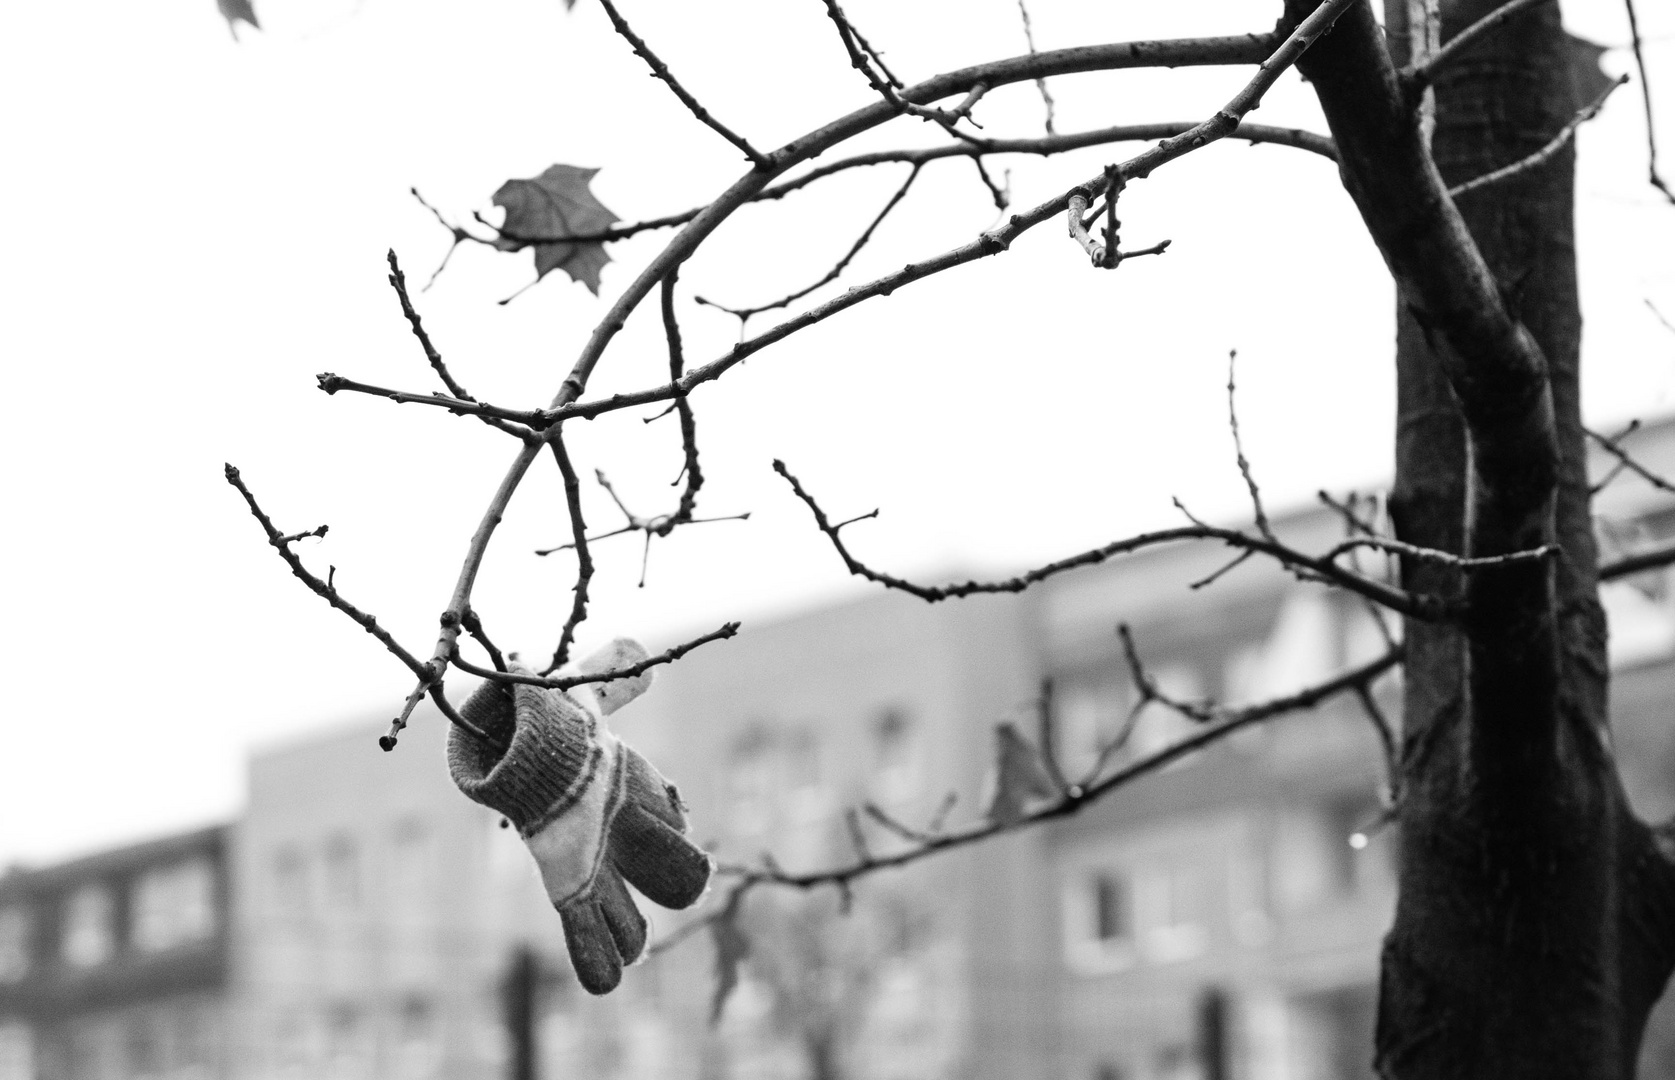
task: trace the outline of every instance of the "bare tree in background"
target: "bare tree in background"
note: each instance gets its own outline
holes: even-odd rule
[[[1067,230],[1063,254],[1103,273],[1164,246],[1124,248],[1117,213],[1124,187],[1222,138],[1275,143],[1336,159],[1349,196],[1394,278],[1399,302],[1397,464],[1387,537],[1343,507],[1354,535],[1328,552],[1296,551],[1273,534],[1253,481],[1254,528],[1226,529],[1199,523],[1118,540],[1003,581],[921,586],[863,564],[843,545],[842,528],[785,464],[775,466],[853,573],[931,601],[1023,589],[1052,575],[1156,544],[1208,541],[1278,563],[1322,587],[1348,590],[1403,619],[1406,630],[1383,658],[1281,700],[1234,708],[1168,699],[1135,662],[1143,697],[1184,712],[1202,725],[1182,743],[1120,765],[1115,742],[1086,775],[1064,775],[1047,712],[1034,736],[1004,728],[997,744],[998,791],[981,818],[908,823],[870,805],[851,812],[854,857],[819,873],[789,874],[773,863],[722,868],[730,880],[700,925],[715,931],[724,969],[739,963],[741,899],[754,888],[848,889],[865,875],[1078,811],[1112,790],[1243,727],[1338,694],[1358,694],[1384,734],[1401,845],[1398,910],[1383,953],[1376,1059],[1381,1076],[1397,1078],[1631,1077],[1646,1018],[1675,966],[1675,834],[1636,819],[1619,786],[1609,735],[1602,580],[1675,561],[1675,548],[1648,550],[1602,566],[1595,546],[1578,389],[1580,332],[1572,226],[1573,134],[1616,85],[1597,75],[1550,0],[1388,0],[1382,27],[1367,0],[1285,0],[1273,33],[1039,50],[906,84],[833,0],[823,0],[838,47],[877,99],[776,149],[757,147],[693,97],[609,0],[600,0],[617,31],[693,114],[746,157],[744,175],[709,205],[665,218],[622,225],[586,189],[591,172],[562,165],[499,190],[504,222],[444,223],[458,243],[534,250],[538,272],[561,269],[597,290],[607,242],[655,228],[680,230],[611,304],[551,401],[537,408],[506,408],[471,397],[430,343],[393,256],[391,284],[445,392],[402,391],[322,374],[321,388],[426,404],[479,420],[515,447],[512,463],[484,509],[430,653],[411,652],[296,557],[295,540],[269,521],[235,468],[227,473],[297,577],[380,639],[413,673],[416,685],[383,745],[391,749],[414,705],[428,695],[455,724],[471,727],[447,702],[448,671],[562,687],[635,673],[735,632],[734,623],[622,672],[566,675],[572,639],[588,611],[592,540],[622,532],[652,541],[696,522],[702,475],[693,393],[746,359],[845,310],[967,263],[1000,255],[1039,224]],[[893,162],[913,166],[901,189],[826,277],[771,303],[736,310],[742,337],[724,355],[689,364],[678,319],[678,270],[735,211],[843,172]],[[572,606],[540,674],[513,674],[471,607],[474,581],[500,518],[528,472],[548,455],[563,477],[578,573]],[[647,407],[672,413],[685,446],[682,490],[673,510],[647,518],[620,503],[623,524],[589,533],[567,440],[586,437],[572,421]],[[1194,65],[1254,65],[1257,73],[1223,108],[1204,120],[1065,132],[1055,127],[1045,80],[1082,72]],[[933,160],[967,157],[1003,215],[975,239],[818,302],[803,300],[836,279]],[[988,164],[1008,154],[1041,154],[1135,140],[1156,141],[1031,207],[1015,209]],[[588,398],[589,383],[631,312],[658,304],[668,346],[669,380],[635,392]],[[1330,126],[1330,136],[1246,122],[1273,82],[1293,66],[1310,82]],[[1041,87],[1046,135],[1005,137],[975,125],[985,95],[1014,83]],[[841,156],[851,140],[902,116],[925,121],[947,137],[931,147]],[[1400,728],[1377,715],[1370,684],[1399,663],[1407,687]],[[1362,571],[1351,556],[1367,550],[1396,558],[1395,577]],[[1305,302],[1273,282],[1275,301],[1298,308],[1298,334],[1310,332]],[[869,846],[868,830],[892,835],[888,848]]]

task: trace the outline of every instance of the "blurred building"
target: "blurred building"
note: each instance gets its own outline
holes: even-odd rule
[[[615,1080],[1360,1080],[1370,1077],[1378,950],[1392,912],[1394,827],[1385,827],[1382,742],[1353,695],[1251,728],[1114,792],[1079,815],[860,879],[850,891],[757,888],[736,922],[748,949],[715,1022],[717,937],[706,930],[635,967],[607,998],[582,994],[569,972],[560,929],[518,836],[454,790],[443,763],[444,720],[422,710],[393,754],[377,750],[381,721],[263,751],[251,760],[249,806],[239,824],[0,880],[0,1078],[234,1077],[258,1080]],[[1127,624],[1145,676],[1170,695],[1235,705],[1284,695],[1380,654],[1397,628],[1359,602],[1251,560],[1198,590],[1231,553],[1200,544],[1162,549],[1055,578],[1026,595],[929,604],[889,591],[745,629],[660,671],[653,690],[610,719],[614,729],[668,774],[690,806],[694,837],[727,864],[818,870],[906,843],[882,818],[922,832],[983,815],[993,781],[997,722],[1036,736],[1046,684],[1062,767],[1071,780],[1114,769],[1191,734],[1192,723],[1155,704],[1142,710],[1116,627]],[[1615,735],[1625,787],[1644,818],[1675,816],[1675,597],[1667,569],[1608,584]],[[1596,502],[1606,558],[1675,538],[1675,494],[1625,473]],[[1304,550],[1324,550],[1344,535],[1341,518],[1324,508],[1274,519],[1280,536]],[[1648,1041],[1641,1077],[1675,1077],[1675,1005],[1666,1002]],[[1634,451],[1655,471],[1675,476],[1675,423],[1632,435]],[[717,909],[729,877],[692,913],[646,908],[658,939]],[[1399,723],[1400,683],[1393,674],[1376,686],[1374,704]],[[1101,758],[1100,748],[1132,722],[1127,743]]]
[[[217,827],[123,848],[44,869],[11,871],[0,877],[0,1077],[4,1080],[216,1080],[229,1075],[229,966],[231,946],[227,857],[229,829]]]

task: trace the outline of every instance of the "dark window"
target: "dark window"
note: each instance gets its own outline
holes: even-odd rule
[[[1093,927],[1096,939],[1101,942],[1111,942],[1129,937],[1132,929],[1129,897],[1126,882],[1114,874],[1102,873],[1095,876],[1092,883],[1093,897]]]

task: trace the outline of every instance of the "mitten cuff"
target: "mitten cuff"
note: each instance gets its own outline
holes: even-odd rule
[[[557,691],[517,684],[508,694],[504,685],[490,682],[478,688],[462,710],[490,734],[510,733],[510,745],[503,751],[458,728],[450,731],[448,749],[449,768],[456,784],[466,796],[504,815],[525,835],[571,808],[598,778],[599,771],[609,765],[595,735],[591,718]]]

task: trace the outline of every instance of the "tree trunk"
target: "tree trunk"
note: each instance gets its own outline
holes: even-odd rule
[[[1392,0],[1390,50],[1367,5],[1352,7],[1299,65],[1318,92],[1342,155],[1344,179],[1398,283],[1398,417],[1393,519],[1402,540],[1462,554],[1493,555],[1557,544],[1560,557],[1462,574],[1433,564],[1404,564],[1406,588],[1461,597],[1463,614],[1450,625],[1409,623],[1407,650],[1398,907],[1383,953],[1376,1065],[1386,1078],[1631,1077],[1644,1021],[1675,962],[1675,872],[1648,829],[1629,813],[1610,756],[1604,621],[1598,598],[1578,388],[1580,328],[1572,230],[1573,155],[1569,149],[1510,180],[1450,200],[1444,190],[1541,148],[1577,109],[1557,4],[1536,6],[1483,37],[1437,78],[1433,167],[1416,119],[1417,97],[1390,66],[1407,58],[1405,4]],[[1500,5],[1499,0],[1458,0],[1443,5],[1443,41]],[[1298,18],[1316,5],[1292,1],[1287,14]]]

